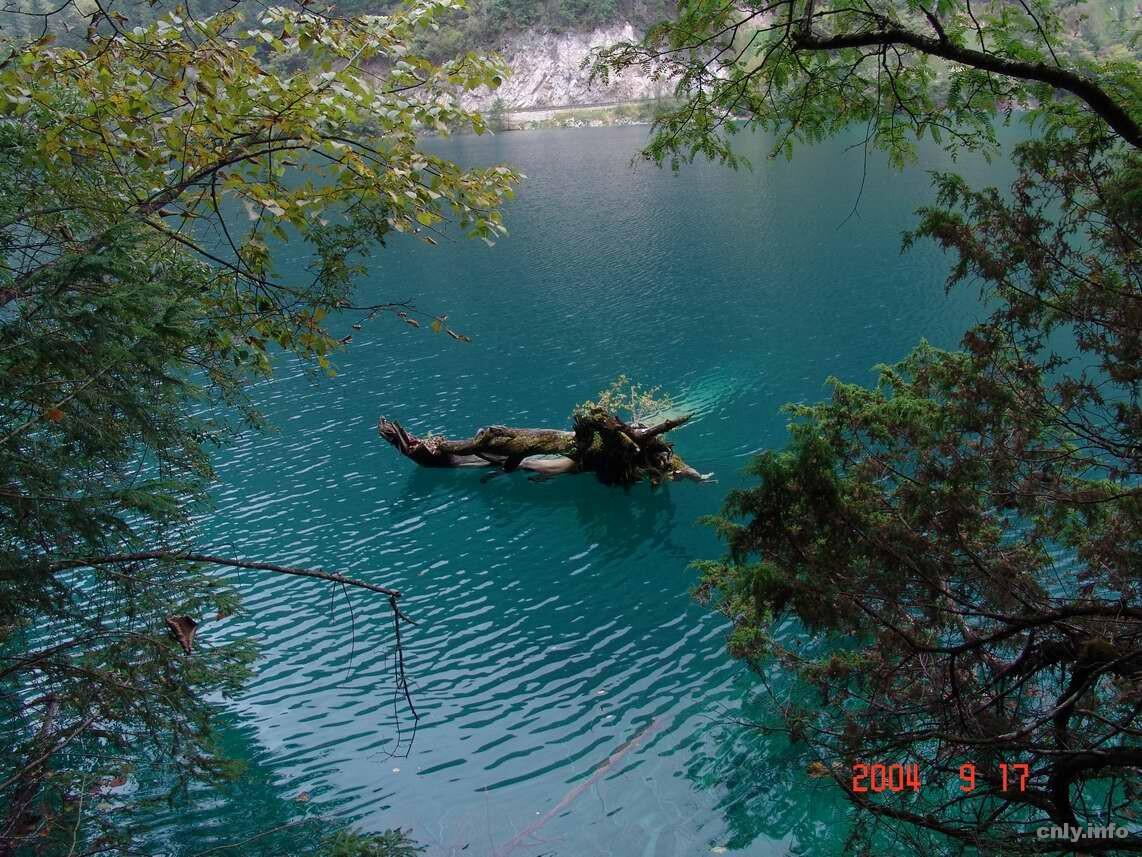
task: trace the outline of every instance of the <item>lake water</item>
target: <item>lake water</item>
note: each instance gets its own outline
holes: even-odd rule
[[[225,745],[251,764],[241,782],[163,816],[157,835],[183,854],[249,839],[231,854],[305,853],[318,825],[298,823],[324,815],[356,819],[365,830],[405,826],[431,855],[677,857],[726,851],[746,855],[829,854],[838,851],[849,817],[830,786],[804,775],[804,759],[784,744],[736,724],[767,716],[758,683],[724,652],[724,622],[691,601],[692,559],[717,556],[720,545],[695,519],[715,511],[753,452],[785,440],[784,402],[822,399],[827,375],[870,381],[873,364],[901,358],[921,337],[950,346],[978,311],[977,295],[942,291],[947,262],[932,245],[900,255],[900,234],[931,195],[926,169],[950,167],[946,157],[928,149],[916,167],[897,174],[871,155],[862,197],[862,153],[842,140],[798,152],[792,162],[766,162],[762,140],[752,141],[754,172],[695,165],[678,174],[629,163],[645,137],[644,127],[539,131],[432,142],[437,150],[468,163],[509,162],[529,176],[505,214],[511,234],[492,248],[458,238],[433,248],[401,237],[378,255],[361,302],[409,298],[473,338],[468,345],[382,317],[366,325],[337,360],[338,377],[315,382],[288,364],[254,393],[278,433],[244,437],[218,455],[217,513],[204,523],[204,543],[219,551],[338,570],[406,591],[405,609],[418,623],[405,640],[420,725],[413,740],[405,704],[393,696],[391,624],[384,601],[273,575],[245,577],[248,617],[204,626],[202,635],[248,633],[263,647],[258,675],[225,721]],[[570,411],[621,374],[665,389],[697,418],[672,436],[681,455],[719,482],[610,490],[586,476],[532,484],[521,473],[481,482],[481,471],[419,471],[376,436],[378,415],[400,420],[413,432],[466,435],[489,423],[566,426]],[[973,162],[958,167],[974,181],[1003,180],[995,169]]]

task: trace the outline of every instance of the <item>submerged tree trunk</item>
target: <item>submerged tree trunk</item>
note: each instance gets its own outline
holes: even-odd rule
[[[602,407],[576,411],[572,430],[541,429],[492,426],[480,429],[472,438],[453,440],[430,436],[421,438],[411,435],[398,423],[381,418],[378,425],[379,434],[405,456],[424,467],[495,467],[503,471],[526,470],[545,476],[591,472],[603,483],[629,486],[645,479],[656,485],[666,481],[684,479],[706,482],[712,475],[701,474],[678,456],[663,435],[691,419],[688,415],[662,421],[650,426],[626,423]]]

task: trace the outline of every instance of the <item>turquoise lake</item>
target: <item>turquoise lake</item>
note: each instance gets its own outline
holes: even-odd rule
[[[304,853],[319,815],[356,820],[362,829],[409,828],[428,855],[676,857],[717,853],[749,855],[828,854],[838,852],[850,819],[830,784],[807,777],[798,751],[738,724],[767,717],[760,683],[724,652],[725,623],[691,600],[692,560],[719,555],[719,544],[696,519],[717,510],[754,451],[785,442],[783,403],[824,398],[827,376],[870,382],[874,364],[900,358],[921,338],[950,347],[981,310],[977,293],[943,291],[949,261],[930,243],[900,255],[900,236],[932,194],[927,170],[954,167],[977,183],[1003,183],[1007,170],[975,160],[955,164],[932,147],[902,173],[870,154],[862,193],[863,152],[845,139],[798,151],[792,161],[766,161],[763,139],[740,140],[756,165],[751,173],[697,164],[677,173],[631,162],[647,131],[643,127],[535,131],[430,141],[431,148],[466,163],[508,162],[528,176],[505,213],[510,235],[491,248],[458,237],[434,247],[400,236],[376,256],[359,301],[409,300],[473,338],[464,344],[383,316],[366,324],[336,361],[337,377],[315,381],[290,364],[253,392],[276,433],[244,436],[219,453],[215,513],[201,522],[205,548],[336,570],[404,590],[404,608],[418,624],[404,639],[419,725],[414,738],[406,705],[394,696],[391,621],[384,601],[275,575],[244,577],[247,616],[204,625],[200,635],[249,634],[262,646],[257,676],[226,717],[226,748],[251,764],[240,783],[164,814],[154,833],[173,851],[242,854]],[[620,373],[665,390],[696,419],[671,436],[688,463],[717,475],[717,483],[609,489],[584,476],[534,483],[518,473],[481,482],[481,471],[420,471],[376,436],[377,416],[399,420],[414,432],[466,436],[485,424],[565,427],[573,406],[592,397]]]

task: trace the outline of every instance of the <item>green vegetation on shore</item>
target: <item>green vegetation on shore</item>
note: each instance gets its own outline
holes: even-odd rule
[[[587,30],[621,21],[643,28],[671,16],[674,6],[667,0],[469,0],[463,8],[439,17],[432,28],[427,28],[415,37],[416,49],[436,59],[449,58],[468,51],[487,52],[498,48],[505,35],[529,29],[554,32]],[[21,0],[0,13],[0,32],[11,38],[24,38],[37,35],[45,24],[58,36],[67,40],[83,38],[90,20],[80,11],[86,7],[82,0],[73,6],[50,0]],[[121,26],[146,24],[169,11],[174,4],[112,1],[103,5],[111,20],[96,21],[95,30],[109,30],[118,21]],[[393,14],[402,7],[400,0],[334,0],[324,4],[309,4],[345,16]],[[184,0],[189,16],[199,18],[218,12],[242,12],[244,4],[221,0]]]
[[[577,107],[541,108],[511,112],[501,106],[498,110],[495,104],[488,114],[489,126],[494,130],[525,130],[537,128],[570,127],[586,127],[651,124],[658,116],[676,107],[678,102],[673,99],[647,99],[604,105]]]

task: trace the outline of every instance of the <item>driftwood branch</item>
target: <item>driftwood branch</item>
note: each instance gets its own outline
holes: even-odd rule
[[[603,483],[629,486],[645,479],[653,485],[680,479],[705,481],[711,478],[685,463],[662,436],[690,420],[689,415],[671,418],[650,426],[628,423],[608,411],[594,407],[575,412],[572,430],[494,426],[482,428],[471,438],[449,439],[432,436],[418,437],[410,434],[397,422],[381,417],[378,424],[378,433],[403,455],[421,466],[434,468],[493,467],[505,472],[523,470],[535,473],[542,477],[591,472]]]
[[[668,419],[659,423],[654,426],[642,429],[636,431],[636,440],[641,442],[665,433],[670,431],[683,425],[691,419],[691,415],[687,414],[679,417]]]

